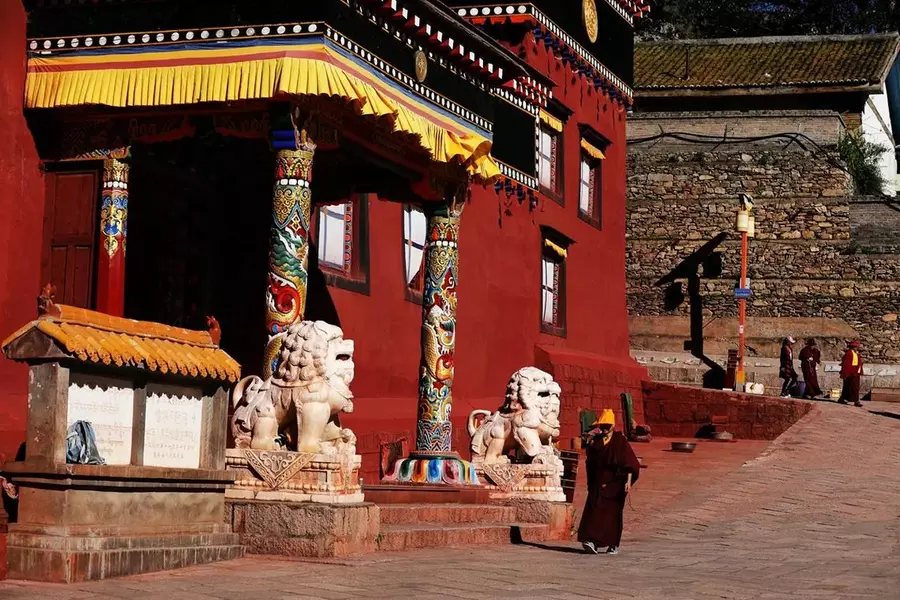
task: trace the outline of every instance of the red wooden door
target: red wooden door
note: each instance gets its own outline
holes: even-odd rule
[[[50,283],[56,287],[56,302],[86,308],[92,308],[96,237],[97,211],[100,179],[98,170],[71,170],[45,173],[46,198],[44,228],[44,249],[42,259],[42,283]]]

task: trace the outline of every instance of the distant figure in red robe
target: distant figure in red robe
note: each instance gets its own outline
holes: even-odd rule
[[[602,547],[606,547],[609,554],[617,554],[623,531],[623,515],[626,498],[640,474],[640,463],[623,433],[614,431],[615,418],[611,409],[605,409],[588,434],[586,466],[588,482],[588,494],[578,533],[578,539],[588,553],[599,554]]]
[[[784,339],[781,347],[779,377],[783,380],[781,395],[787,398],[791,397],[798,380],[798,375],[794,367],[792,347],[796,340],[792,337]]]
[[[860,382],[863,371],[863,362],[859,352],[860,346],[860,342],[856,340],[849,342],[847,351],[844,355],[842,362],[840,375],[843,380],[843,386],[840,398],[838,402],[844,405],[851,401],[856,407],[861,407],[860,396]]]
[[[804,398],[816,398],[824,394],[818,384],[817,370],[818,366],[821,362],[821,354],[815,340],[811,338],[806,341],[806,345],[801,351],[799,357],[801,365],[801,370],[804,378],[805,386]]]

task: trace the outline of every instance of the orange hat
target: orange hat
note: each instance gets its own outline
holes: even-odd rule
[[[600,417],[590,426],[595,427],[602,425],[609,425],[613,427],[615,426],[615,418],[614,414],[612,410],[607,408],[602,411]]]

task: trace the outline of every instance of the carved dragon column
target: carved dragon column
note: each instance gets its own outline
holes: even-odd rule
[[[452,430],[451,419],[457,300],[459,226],[463,205],[454,203],[435,208],[428,216],[423,264],[424,280],[421,337],[421,353],[417,412],[416,449],[410,456],[394,463],[392,472],[385,474],[384,481],[458,485],[479,485],[474,466],[452,451]]]
[[[266,324],[269,336],[264,355],[263,378],[269,377],[276,369],[284,332],[288,326],[303,320],[306,306],[311,198],[310,186],[315,145],[308,137],[305,130],[299,132],[292,126],[289,130],[272,130],[272,144],[276,152],[275,177],[269,260],[269,270],[266,294],[267,306]]]
[[[100,225],[100,247],[97,253],[96,305],[98,311],[117,316],[124,316],[125,278],[125,262],[127,227],[129,165],[118,158],[109,157],[104,162],[101,198]]]
[[[431,212],[428,217],[423,264],[423,292],[421,338],[421,351],[418,400],[416,450],[420,452],[438,452],[447,453],[451,451],[452,429],[450,418],[452,403],[457,300],[458,254],[458,242],[461,210],[445,205]]]

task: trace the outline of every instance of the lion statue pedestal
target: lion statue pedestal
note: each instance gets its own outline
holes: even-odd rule
[[[484,410],[472,411],[468,421],[468,430],[471,437],[472,461],[480,478],[491,491],[491,497],[497,499],[527,499],[565,503],[566,498],[561,483],[563,464],[553,443],[559,436],[560,387],[550,375],[534,367],[525,367],[513,374],[508,383],[504,404],[494,413]],[[517,454],[512,461],[508,456],[513,450]]]
[[[353,412],[352,394],[349,387],[354,375],[353,341],[344,339],[342,329],[323,322],[304,321],[290,326],[281,334],[280,353],[274,374],[265,380],[252,376],[241,380],[234,390],[231,428],[236,447],[226,450],[226,469],[236,473],[235,485],[226,492],[226,518],[251,553],[325,557],[372,551],[380,526],[377,507],[365,503],[359,476],[361,458],[356,452],[356,436],[340,424],[340,414]],[[322,530],[323,521],[332,524]]]

